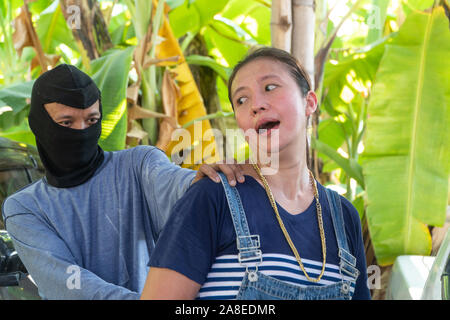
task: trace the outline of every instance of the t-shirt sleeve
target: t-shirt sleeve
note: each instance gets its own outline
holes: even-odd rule
[[[357,300],[364,300],[371,299],[370,292],[367,283],[367,275],[366,258],[362,233],[361,224],[358,212],[352,204],[345,198],[341,197],[342,207],[344,215],[345,227],[351,253],[356,259],[356,267],[360,273],[357,279],[354,293],[352,299]]]
[[[190,187],[183,197],[177,202],[173,209],[170,217],[158,240],[156,247],[153,252],[149,263],[151,267],[167,268],[178,272],[199,284],[203,284],[209,271],[215,257],[218,246],[218,242],[222,217],[220,213],[223,209],[223,192],[222,185],[213,182],[207,178],[203,178]]]
[[[168,218],[172,208],[176,202],[184,194],[191,184],[196,172],[192,170],[183,168],[172,163],[170,161],[164,152],[157,148],[146,148],[142,147],[137,150],[145,150],[145,155],[139,167],[141,177],[143,192],[150,210],[152,227],[155,233],[154,235],[155,239],[161,231]]]

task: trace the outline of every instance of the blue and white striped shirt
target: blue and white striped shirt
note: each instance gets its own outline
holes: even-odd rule
[[[215,183],[208,179],[203,179],[189,188],[185,195],[178,201],[158,241],[150,262],[151,266],[173,269],[202,285],[197,297],[199,299],[235,299],[244,276],[245,267],[240,265],[237,258],[236,236],[227,202],[222,185]],[[246,175],[246,182],[237,186],[247,218],[250,234],[259,234],[263,256],[262,263],[258,265],[258,270],[264,274],[299,286],[326,285],[341,281],[342,276],[339,272],[339,260],[337,252],[337,243],[324,187],[318,183],[319,197],[322,208],[327,254],[325,273],[318,283],[308,281],[295,258],[281,230],[264,188],[252,177]],[[308,275],[316,279],[322,270],[322,249],[317,219],[315,201],[303,212],[293,215],[278,205],[279,213],[290,236],[297,249]],[[342,198],[342,207],[350,253],[356,257],[358,269],[360,273],[355,286],[351,288],[354,299],[370,299],[370,294],[366,284],[367,276],[365,258],[359,216],[356,210],[346,199]]]
[[[235,299],[244,276],[245,271],[245,267],[239,264],[237,255],[225,255],[217,257],[208,274],[205,282],[201,288],[197,297],[199,299]],[[285,282],[303,287],[311,285],[301,269],[295,257],[287,255],[274,253],[276,254],[263,254],[263,262],[258,265],[258,270],[264,274]],[[329,285],[341,281],[343,276],[339,272],[339,266],[332,264],[326,264],[324,274],[320,280],[314,285]],[[321,272],[323,263],[307,259],[301,259],[306,271],[310,277],[317,278]],[[351,278],[345,275],[344,279],[351,281]],[[349,291],[354,291],[354,285]]]

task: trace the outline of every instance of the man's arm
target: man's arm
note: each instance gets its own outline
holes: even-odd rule
[[[138,299],[140,294],[107,282],[88,270],[79,266],[63,240],[45,223],[32,214],[17,214],[7,217],[5,221],[6,228],[12,239],[16,250],[25,266],[38,287],[40,295],[46,299],[86,300],[97,299]]]
[[[150,223],[152,227],[153,236],[155,240],[161,231],[169,216],[171,209],[176,202],[185,192],[191,184],[195,176],[196,171],[182,168],[170,162],[164,152],[156,148],[152,148],[146,154],[142,161],[140,174],[141,178],[142,190],[145,196],[150,213]]]
[[[221,180],[215,181],[218,176],[217,171],[221,171],[225,173],[230,184],[235,185],[236,181],[243,182],[244,178],[242,171],[239,165],[231,164],[224,164],[202,165],[198,172],[188,169],[183,168],[170,162],[170,161],[164,152],[157,148],[152,148],[144,157],[141,169],[142,183],[143,189],[151,215],[151,223],[155,232],[154,237],[156,238],[165,224],[176,201],[182,197],[191,184],[203,177],[207,177],[219,184]]]

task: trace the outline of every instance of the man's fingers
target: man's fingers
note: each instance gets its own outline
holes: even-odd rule
[[[244,173],[241,165],[237,164],[235,166],[236,170],[235,170],[237,178],[238,181],[242,183],[245,181]]]
[[[234,165],[225,164],[221,164],[219,165],[218,166],[220,171],[222,171],[225,175],[228,181],[228,182],[231,186],[235,186],[236,184],[236,176],[235,172],[232,166]]]
[[[217,171],[220,171],[224,173],[228,181],[231,186],[236,186],[236,181],[243,182],[245,181],[243,170],[241,166],[237,164],[233,164],[232,161],[227,161],[228,164],[209,164],[211,165],[205,164],[201,165],[193,182],[194,183],[200,179],[204,176],[208,176],[212,180],[216,182],[221,182]]]
[[[242,183],[243,181],[244,183],[245,179],[242,167],[240,164],[237,164],[236,160],[233,158],[229,159],[227,159],[225,166],[227,166],[227,165],[233,170],[234,174],[236,180]]]
[[[218,169],[218,165],[214,164],[210,165],[206,164],[202,164],[199,169],[196,176],[195,181],[196,181],[205,176],[209,177],[209,178],[217,183],[220,182],[220,178],[217,172],[217,171],[221,169]]]

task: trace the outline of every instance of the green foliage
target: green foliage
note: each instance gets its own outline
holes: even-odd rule
[[[214,70],[221,79],[225,82],[227,82],[229,77],[231,73],[231,68],[224,67],[224,66],[218,63],[213,59],[211,57],[198,55],[190,55],[185,58],[188,63],[193,65],[197,65],[206,66]]]
[[[108,151],[117,150],[125,149],[125,137],[127,130],[127,120],[126,116],[127,112],[126,96],[126,92],[128,84],[128,74],[130,69],[134,47],[129,47],[122,50],[112,50],[104,56],[92,61],[91,66],[92,70],[90,74],[102,93],[102,107],[103,111],[102,130],[102,134],[99,143],[103,149]]]
[[[31,96],[31,90],[33,81],[28,81],[30,82],[17,83],[1,89],[0,92],[0,128],[2,128],[2,131],[10,130],[10,132],[14,132],[13,128],[22,124],[24,120],[27,116],[29,110],[26,99]]]
[[[368,204],[367,211],[369,226],[378,262],[383,265],[392,263],[397,255],[406,254],[429,255],[431,248],[431,238],[426,225],[442,225],[445,219],[448,193],[448,180],[450,165],[450,138],[448,127],[450,120],[450,63],[448,56],[450,49],[450,34],[448,30],[448,21],[442,8],[437,8],[431,13],[411,13],[401,28],[395,40],[387,46],[377,74],[369,107],[369,115],[367,131],[364,167],[364,174],[367,187]]]
[[[205,65],[210,67],[217,72],[220,77],[217,80],[217,89],[221,105],[223,111],[233,111],[228,101],[227,88],[225,82],[225,75],[235,64],[241,60],[251,46],[260,45],[270,45],[270,8],[258,1],[252,0],[245,1],[235,0],[223,0],[214,2],[206,0],[197,0],[189,5],[188,1],[170,12],[169,16],[172,29],[177,37],[184,37],[188,40],[198,33],[203,37],[210,56],[214,59],[216,63],[207,58],[202,61],[190,59],[192,63]],[[183,47],[187,46],[186,42]]]
[[[4,0],[0,0],[0,40],[1,38],[0,47],[0,85],[4,85],[7,86],[14,83],[25,80],[24,74],[25,75],[27,68],[27,61],[24,56],[20,57],[17,55],[12,38],[13,32],[13,28],[10,22],[16,17],[15,13],[18,8],[23,5],[23,0],[16,0],[10,1]]]
[[[364,178],[362,174],[360,155],[361,144],[366,128],[367,102],[370,97],[370,90],[386,45],[393,35],[380,39],[371,44],[353,51],[345,56],[340,56],[336,59],[330,59],[325,65],[324,77],[322,87],[323,92],[321,109],[323,110],[318,130],[318,141],[313,141],[312,147],[317,149],[319,157],[324,161],[324,172],[330,172],[337,169],[336,165],[345,172],[341,181],[347,184],[346,197],[352,202],[357,195],[355,188],[351,188],[350,179],[355,179],[361,187],[365,187]],[[346,156],[341,154],[345,152]]]
[[[59,1],[54,1],[51,5],[40,13],[36,25],[36,31],[41,42],[43,50],[48,54],[59,53],[61,52],[58,47],[63,44],[75,51],[79,50],[73,38],[72,33],[65,20],[59,5]]]
[[[229,0],[218,0],[214,1],[206,0],[197,0],[191,4],[189,1],[185,1],[183,5],[178,6],[176,9],[171,11],[169,15],[169,19],[174,35],[178,38],[184,35],[188,32],[195,33],[199,32],[201,28],[209,23],[214,17],[218,13],[224,8],[228,1]]]

